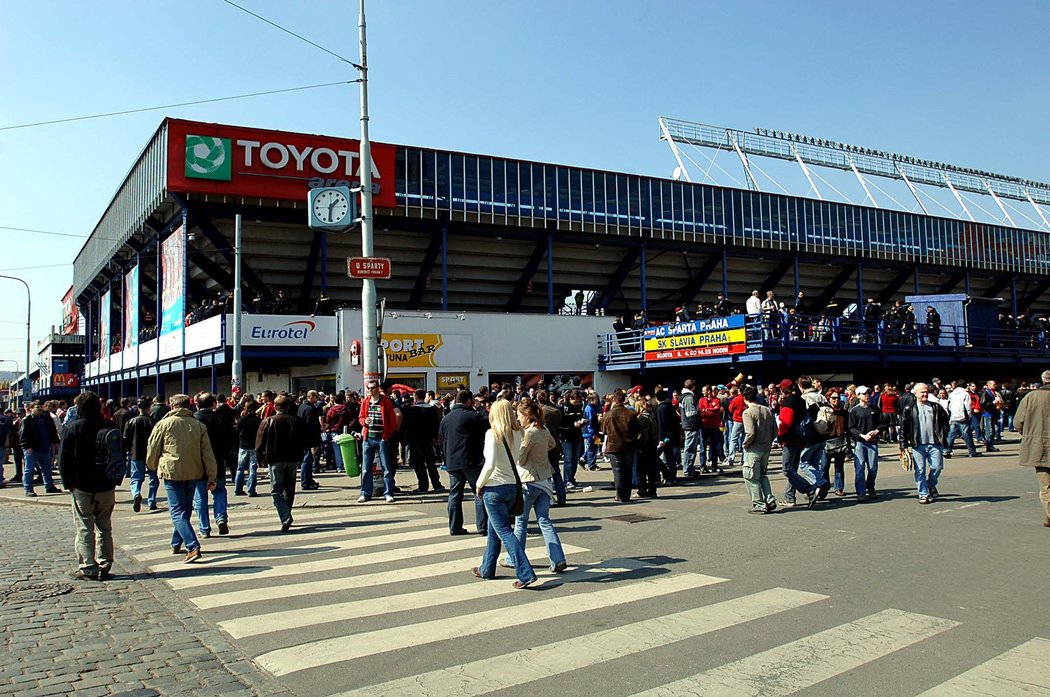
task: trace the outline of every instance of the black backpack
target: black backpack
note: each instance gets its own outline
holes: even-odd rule
[[[96,474],[100,477],[119,483],[123,480],[127,470],[127,461],[122,446],[121,434],[117,429],[102,427],[96,435],[96,460],[95,464]]]

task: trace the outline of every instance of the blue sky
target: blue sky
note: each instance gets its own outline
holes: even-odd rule
[[[1044,122],[1050,102],[1046,39],[1050,4],[1041,1],[985,2],[716,2],[537,0],[532,2],[373,0],[368,4],[371,134],[377,140],[668,176],[675,165],[668,148],[657,139],[657,116],[664,115],[745,129],[764,126],[1045,181],[1050,138]],[[96,3],[49,0],[45,3],[0,3],[0,126],[355,78],[349,66],[217,0],[168,3],[118,0]],[[163,116],[355,137],[358,132],[358,91],[349,86],[19,130],[0,130],[0,225],[87,235]],[[24,277],[34,288],[33,334],[39,337],[61,321],[59,300],[72,279],[71,263],[82,243],[76,239],[0,230],[0,272]],[[243,0],[239,3],[353,60],[358,56],[356,2]],[[0,278],[0,357],[22,361],[25,307],[21,285]]]

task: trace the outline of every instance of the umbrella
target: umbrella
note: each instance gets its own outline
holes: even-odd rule
[[[389,391],[395,391],[403,393],[414,393],[416,388],[404,384],[396,383],[389,387]]]

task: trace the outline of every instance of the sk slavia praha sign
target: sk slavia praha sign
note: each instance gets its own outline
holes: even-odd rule
[[[742,354],[746,352],[745,315],[728,316],[647,328],[644,333],[644,343],[645,361],[652,362],[693,359]]]

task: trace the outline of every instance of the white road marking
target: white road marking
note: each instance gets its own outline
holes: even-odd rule
[[[986,502],[981,501],[967,504],[961,506],[934,511],[934,515],[944,513],[957,511],[976,506],[981,505]]]
[[[256,657],[255,662],[275,675],[284,675],[330,664],[450,639],[518,626],[528,623],[605,608],[720,583],[723,579],[691,573],[669,575],[628,584],[616,584],[612,587],[584,594],[572,594],[474,613],[442,618],[437,620],[326,639],[275,650]],[[510,579],[493,582],[511,583]]]
[[[519,651],[403,678],[342,693],[336,697],[431,697],[438,695],[473,696],[520,686],[527,683],[610,661],[713,632],[827,599],[825,595],[778,588],[758,593]]]
[[[985,662],[924,693],[919,697],[1027,697],[1050,696],[1050,668],[1047,663],[1050,658],[1050,640],[1043,638],[1035,638]]]
[[[678,697],[682,695],[771,697],[791,694],[868,663],[888,654],[929,638],[958,625],[956,621],[889,609],[880,612],[668,684],[638,693],[647,697]]]

